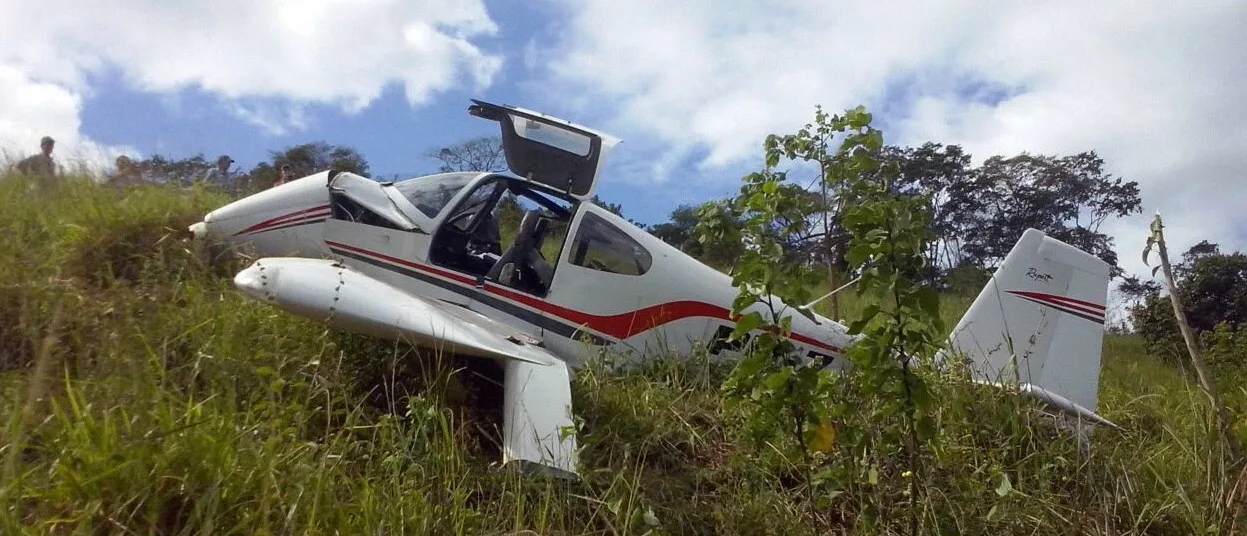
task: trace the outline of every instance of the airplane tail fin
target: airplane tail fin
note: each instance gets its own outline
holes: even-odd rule
[[[984,383],[1016,385],[1021,393],[1039,399],[1056,408],[1081,419],[1110,426],[1114,425],[1096,413],[1106,303],[1110,273],[1108,264],[1094,256],[1033,229],[1027,229],[951,333],[948,349],[968,359],[974,380]]]

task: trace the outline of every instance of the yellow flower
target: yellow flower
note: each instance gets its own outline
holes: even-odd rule
[[[836,433],[834,428],[830,420],[823,420],[820,424],[814,431],[813,437],[810,443],[810,448],[816,451],[825,453],[829,452],[834,448]]]

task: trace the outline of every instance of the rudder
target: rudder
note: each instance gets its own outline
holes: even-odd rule
[[[1094,412],[1097,404],[1099,377],[1110,266],[1102,260],[1034,229],[1027,229],[954,329],[950,337],[949,349],[967,357],[975,381],[996,384],[1018,384],[1022,392],[1088,420],[1112,425]]]

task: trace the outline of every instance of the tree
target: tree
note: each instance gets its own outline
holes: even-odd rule
[[[920,529],[925,473],[922,461],[924,446],[939,430],[926,380],[914,370],[926,368],[911,365],[913,359],[929,359],[936,351],[941,333],[936,292],[918,283],[925,250],[933,236],[928,227],[925,198],[897,195],[890,178],[896,171],[881,169],[882,133],[870,126],[871,116],[861,106],[836,117],[817,109],[815,121],[794,136],[767,136],[765,170],[745,176],[738,197],[702,206],[697,234],[712,239],[738,238],[745,246],[731,281],[739,289],[731,311],[737,322],[726,342],[739,344],[745,353],[724,385],[731,403],[742,403],[747,423],[767,436],[781,430],[792,442],[769,441],[767,446],[794,461],[813,499],[825,485],[839,492],[886,479],[907,479],[908,532],[915,535]],[[852,364],[849,375],[834,378],[815,353],[794,357],[790,336],[793,313],[810,316],[810,310],[794,305],[808,302],[811,282],[818,277],[809,259],[790,258],[792,243],[801,241],[822,223],[825,237],[828,220],[811,217],[829,208],[822,195],[809,196],[801,186],[790,188],[785,172],[774,169],[781,159],[807,159],[811,156],[821,164],[820,180],[843,195],[843,227],[850,234],[845,258],[850,268],[862,274],[858,292],[871,303],[851,325],[847,333],[863,337],[845,352]],[[868,494],[860,515],[873,521],[885,507],[880,495]],[[839,148],[832,154],[810,144],[820,144],[841,133]],[[725,213],[740,218],[741,227],[722,225]],[[879,478],[884,458],[894,471]],[[785,443],[797,445],[796,456],[788,456]],[[839,447],[840,456],[822,456]],[[812,142],[810,132],[817,132],[818,142]]]
[[[1118,291],[1125,298],[1133,302],[1138,302],[1143,300],[1150,296],[1159,294],[1161,290],[1161,285],[1154,281],[1142,281],[1136,276],[1126,276],[1118,287]]]
[[[1184,315],[1197,336],[1215,329],[1218,324],[1225,323],[1229,329],[1238,330],[1247,320],[1247,253],[1222,254],[1216,244],[1201,241],[1182,255],[1183,262],[1173,265],[1172,270]],[[1131,322],[1137,332],[1143,336],[1151,352],[1168,356],[1179,355],[1183,342],[1168,300],[1160,297],[1160,285],[1153,281],[1138,284],[1135,278],[1128,278],[1118,290],[1128,297],[1141,297],[1140,303],[1130,308]]]
[[[1187,317],[1193,328],[1202,331],[1212,330],[1218,323],[1225,322],[1233,326],[1241,326],[1247,319],[1247,255],[1236,253],[1227,255],[1218,254],[1194,258],[1181,282],[1186,291],[1182,293]]]
[[[884,152],[884,161],[899,168],[896,186],[898,193],[927,196],[935,238],[926,254],[929,263],[945,275],[952,268],[969,265],[991,270],[1000,262],[1027,228],[1036,228],[1053,237],[1095,254],[1112,265],[1113,277],[1122,275],[1110,236],[1100,231],[1101,225],[1111,217],[1122,217],[1141,210],[1138,184],[1113,177],[1103,171],[1103,160],[1093,151],[1060,157],[1022,153],[1014,157],[993,156],[976,169],[971,167],[970,156],[958,146],[928,143],[916,148],[889,147]]]
[[[1221,256],[1218,244],[1210,243],[1206,240],[1202,240],[1183,253],[1181,262],[1174,266],[1175,274],[1180,278],[1185,278],[1191,275],[1191,272],[1202,259]]]
[[[1103,162],[1093,151],[1065,157],[1021,155],[1010,158],[995,156],[987,160],[973,175],[971,192],[974,199],[966,201],[960,218],[969,223],[965,230],[965,253],[980,266],[993,267],[1004,257],[1027,228],[1036,228],[1055,238],[1096,255],[1112,266],[1112,276],[1122,275],[1110,238],[1098,229],[1111,216],[1122,217],[1141,210],[1138,183],[1114,179],[1103,172]]]
[[[293,146],[279,151],[269,151],[269,162],[261,162],[246,173],[245,180],[246,188],[252,192],[263,190],[271,186],[277,179],[278,171],[282,165],[290,165],[294,177],[300,177],[328,170],[334,169],[367,176],[369,171],[369,165],[365,157],[354,148],[343,146],[331,145],[322,141]]]
[[[589,200],[593,203],[618,216],[623,217],[622,209],[622,205],[607,202],[602,199],[596,194]]]
[[[439,172],[473,171],[486,172],[500,172],[508,169],[500,136],[485,136],[465,140],[454,145],[433,150],[426,153],[426,157],[440,161]]]
[[[972,177],[971,156],[959,146],[928,142],[917,148],[885,147],[882,153],[882,160],[896,169],[894,187],[900,194],[913,196],[920,195],[927,197],[932,230],[936,236],[926,253],[927,263],[935,271],[960,269],[958,276],[972,274],[977,266],[968,262],[963,249],[963,239],[971,228],[979,223],[974,215],[978,212]],[[951,273],[938,274],[934,276],[944,275],[946,280]]]
[[[700,257],[702,252],[694,232],[698,221],[696,212],[698,208],[687,204],[681,204],[672,211],[669,216],[669,221],[650,226],[647,230],[656,237],[695,257]]]
[[[213,166],[206,160],[202,154],[198,154],[192,157],[176,160],[170,160],[160,155],[154,155],[149,158],[138,161],[135,165],[144,181],[162,183],[178,183],[183,184],[191,182],[197,179]]]
[[[273,168],[279,168],[284,164],[289,164],[296,177],[315,173],[331,169],[353,173],[366,176],[370,170],[367,160],[357,151],[350,147],[330,145],[324,142],[314,142],[299,145],[280,151],[270,153]]]

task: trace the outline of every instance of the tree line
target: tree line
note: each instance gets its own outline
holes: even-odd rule
[[[1138,184],[1105,173],[1103,161],[1093,150],[1068,156],[1019,154],[1011,157],[994,156],[973,167],[970,155],[961,146],[927,143],[919,147],[885,146],[881,152],[883,163],[898,170],[890,186],[897,193],[907,197],[927,197],[926,207],[935,236],[925,248],[925,282],[948,291],[978,290],[1027,228],[1038,228],[1053,237],[1093,253],[1111,265],[1114,277],[1122,275],[1112,238],[1100,229],[1106,221],[1142,211]],[[841,272],[847,271],[845,252],[848,236],[841,219],[852,197],[846,191],[837,191],[834,180],[827,191],[807,190],[794,180],[780,185],[815,206],[816,225],[806,226],[807,231],[784,241],[784,253],[815,263],[825,262]],[[711,215],[730,223],[740,220],[739,210],[721,199],[700,205],[681,205],[671,212],[669,221],[647,227],[648,231],[715,266],[726,267],[739,255],[741,246],[731,235],[722,243],[699,242],[692,231],[700,217]],[[783,219],[773,222],[777,230],[787,224]]]
[[[1173,275],[1183,311],[1191,329],[1203,340],[1203,347],[1212,349],[1241,343],[1247,348],[1247,339],[1239,341],[1223,340],[1228,336],[1232,336],[1247,319],[1247,254],[1237,251],[1223,253],[1219,245],[1205,240],[1189,248],[1181,256],[1181,260],[1173,265]],[[1170,360],[1183,361],[1186,351],[1170,300],[1162,294],[1162,287],[1156,280],[1143,280],[1134,276],[1125,277],[1118,291],[1131,302],[1128,309],[1133,330],[1144,337],[1149,352]]]
[[[333,145],[320,141],[294,145],[281,150],[269,151],[269,158],[244,171],[231,171],[231,185],[235,193],[245,195],[259,191],[271,186],[277,180],[280,167],[288,165],[296,178],[328,169],[337,169],[367,176],[370,170],[367,159],[358,151],[350,147]],[[142,182],[184,184],[194,182],[213,166],[201,153],[187,158],[171,159],[158,154],[141,160],[126,160],[128,169],[121,169],[121,164],[109,180],[118,179],[125,174],[133,174]]]

